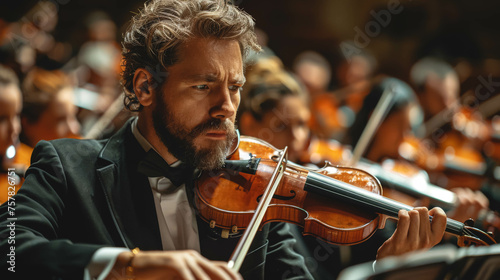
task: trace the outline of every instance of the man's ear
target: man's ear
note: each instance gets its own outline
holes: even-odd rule
[[[133,86],[134,92],[137,98],[141,105],[146,107],[151,105],[154,99],[154,89],[152,86],[153,81],[153,77],[150,72],[143,68],[137,68],[134,74],[133,82]]]

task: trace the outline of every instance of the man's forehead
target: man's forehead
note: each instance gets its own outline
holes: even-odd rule
[[[239,43],[237,40],[222,39],[210,38],[192,38],[184,42],[179,45],[178,50],[179,60],[204,58],[207,59],[211,58],[214,56],[233,56],[230,58],[241,62],[243,57]]]
[[[210,72],[206,71],[206,72],[201,71],[198,73],[183,73],[185,74],[183,78],[184,80],[191,81],[198,81],[215,82],[220,80],[220,73],[216,72]],[[235,73],[230,73],[230,82],[244,84],[246,81],[245,77],[242,72],[233,72]]]
[[[207,39],[192,39],[180,45],[178,49],[178,55],[179,61],[170,68],[178,70],[184,77],[191,79],[198,79],[202,78],[207,80],[214,79],[223,72],[227,72],[236,79],[244,79],[243,72],[243,64],[242,57],[238,42],[235,40],[227,40]]]

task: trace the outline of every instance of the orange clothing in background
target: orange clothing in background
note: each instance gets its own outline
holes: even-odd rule
[[[5,170],[0,173],[0,204],[6,202],[10,196],[17,192],[22,185],[24,180],[23,176],[25,171],[29,167],[30,163],[31,154],[33,150],[32,148],[26,145],[21,143],[16,150],[16,154],[10,165],[5,166]],[[21,176],[18,174],[22,174]]]

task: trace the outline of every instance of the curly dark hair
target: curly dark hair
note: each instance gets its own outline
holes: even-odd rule
[[[133,89],[133,79],[135,72],[138,68],[144,68],[153,74],[156,85],[161,86],[168,74],[167,68],[178,62],[178,50],[180,45],[191,38],[233,39],[238,41],[244,58],[248,55],[250,50],[260,51],[260,47],[257,42],[254,30],[254,20],[250,15],[224,0],[154,0],[145,4],[145,8],[133,17],[123,39],[123,66],[122,81],[125,91],[125,106],[132,111],[140,111],[143,107],[138,101]]]

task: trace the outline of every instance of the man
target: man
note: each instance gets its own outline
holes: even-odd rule
[[[424,122],[416,131],[420,137],[425,138],[423,146],[432,149],[436,155],[444,154],[444,165],[448,168],[448,162],[459,163],[470,161],[474,163],[464,165],[456,170],[449,168],[447,175],[428,164],[428,170],[433,182],[438,182],[441,186],[449,189],[465,187],[472,189],[477,195],[482,196],[478,191],[484,184],[486,177],[483,169],[486,164],[480,151],[483,149],[482,144],[488,137],[488,128],[481,115],[472,107],[468,106],[467,101],[477,102],[474,95],[465,95],[462,101],[460,97],[460,80],[454,68],[446,62],[437,58],[427,57],[416,62],[412,67],[410,74],[411,79],[416,91],[419,101],[424,113]],[[462,196],[474,196],[472,190]],[[427,163],[436,162],[436,160],[425,159]],[[460,168],[471,172],[463,172]]]
[[[22,178],[26,169],[29,164],[29,158],[31,154],[31,148],[19,143],[19,134],[21,130],[20,120],[19,116],[22,109],[22,96],[17,77],[13,70],[0,65],[0,204],[6,202],[9,196],[11,196],[22,186]]]
[[[9,222],[14,223],[14,246],[1,239],[1,273],[14,266],[17,274],[8,274],[11,278],[22,274],[42,278],[82,279],[82,275],[87,278],[113,279],[237,279],[241,276],[228,269],[224,263],[215,260],[228,260],[238,238],[223,238],[197,217],[191,203],[193,179],[192,170],[213,170],[222,165],[235,137],[235,114],[240,101],[240,90],[244,82],[243,67],[244,56],[249,49],[258,49],[253,31],[253,21],[250,16],[224,1],[151,1],[133,19],[124,40],[124,85],[127,92],[126,106],[139,111],[138,116],[108,140],[58,140],[38,143],[25,182],[15,201],[15,212],[8,217],[5,203],[0,210],[0,235],[10,235]],[[302,258],[292,250],[294,242],[285,223],[266,225],[256,237],[239,273],[247,279],[311,279]],[[445,215],[439,210],[420,209],[401,214],[399,231],[379,251],[381,257],[437,244],[444,233]],[[165,168],[178,175],[158,175],[153,169],[162,163],[151,164],[159,154],[161,162],[173,165]],[[428,221],[428,214],[435,216],[431,225]],[[188,166],[175,172],[171,168]],[[409,241],[412,246],[402,246]],[[6,220],[13,216],[18,220]],[[138,247],[141,251],[129,250]]]
[[[22,132],[20,136],[20,141],[30,147],[34,147],[41,140],[51,140],[63,138],[79,138],[80,124],[77,118],[78,110],[74,103],[75,97],[74,88],[69,75],[60,70],[47,70],[40,68],[33,68],[26,76],[23,81],[22,89],[23,93],[23,108],[21,115]]]
[[[416,89],[417,95],[424,111],[425,115],[424,117],[426,121],[445,110],[455,110],[459,105],[459,98],[460,84],[458,76],[455,71],[450,65],[443,61],[438,59],[428,57],[420,60],[413,65],[410,74],[412,82]]]

